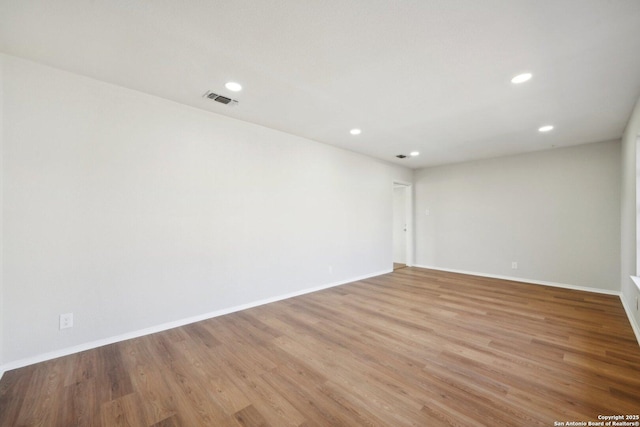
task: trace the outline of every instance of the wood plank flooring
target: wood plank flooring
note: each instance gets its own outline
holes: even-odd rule
[[[598,421],[597,416],[640,413],[640,350],[618,297],[406,267],[389,274],[302,296],[7,372],[0,382],[0,426],[446,426],[554,426],[555,421]]]

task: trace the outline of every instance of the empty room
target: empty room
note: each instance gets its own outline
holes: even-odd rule
[[[640,198],[640,1],[636,0],[264,0],[0,0],[0,426],[573,426],[640,426]]]

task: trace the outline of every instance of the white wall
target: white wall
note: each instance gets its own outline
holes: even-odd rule
[[[620,191],[619,187],[620,143],[615,141],[531,153],[494,159],[424,169],[415,172],[416,202],[416,265],[493,275],[619,292],[620,228]],[[510,267],[513,261],[519,262],[517,271]]]
[[[390,270],[392,259],[392,180],[411,181],[412,171],[291,135],[206,112],[5,55],[4,62],[3,218],[4,232],[4,334],[3,363],[8,364],[53,351],[223,309]],[[58,331],[58,314],[74,312],[75,328]]]
[[[636,309],[635,298],[640,296],[640,293],[630,278],[631,275],[636,275],[640,273],[636,265],[637,240],[636,229],[637,202],[636,197],[636,176],[637,172],[636,159],[636,142],[640,132],[640,99],[639,99],[631,116],[622,139],[622,171],[621,194],[621,278],[622,298],[626,308],[635,323],[635,330],[640,340],[640,314]]]
[[[3,149],[4,132],[3,125],[3,86],[3,76],[4,58],[0,54],[0,368],[3,365],[3,337],[4,325],[3,321],[4,317],[3,288],[3,257],[3,222],[3,180],[4,172]],[[1,368],[0,369],[0,379],[2,376],[3,372]]]

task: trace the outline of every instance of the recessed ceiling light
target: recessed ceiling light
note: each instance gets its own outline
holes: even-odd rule
[[[531,79],[532,78],[532,74],[530,73],[522,73],[524,74],[520,74],[512,78],[511,81],[512,83],[517,84],[523,83]]]
[[[351,135],[357,135],[361,134],[361,129],[355,128],[353,129],[351,129],[350,132]]]
[[[225,85],[226,88],[231,91],[236,92],[241,91],[243,86],[236,82],[227,82]]]
[[[548,132],[554,129],[554,126],[550,125],[546,125],[541,127],[537,130],[540,132]]]
[[[414,151],[410,153],[410,156],[414,157],[419,155],[420,153],[418,151]]]

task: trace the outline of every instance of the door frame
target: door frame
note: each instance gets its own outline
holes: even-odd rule
[[[405,250],[406,264],[409,267],[414,265],[414,224],[413,217],[414,219],[413,210],[413,183],[399,180],[393,180],[391,187],[391,207],[393,211],[393,198],[395,188],[400,187],[404,189],[405,213],[405,222],[407,229],[405,237],[405,242],[406,246]],[[393,257],[393,231],[394,223],[393,212],[392,213],[391,229],[392,237],[392,259]],[[393,264],[393,258],[392,260],[392,266]]]

